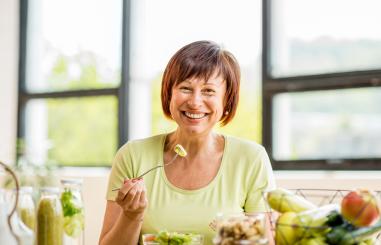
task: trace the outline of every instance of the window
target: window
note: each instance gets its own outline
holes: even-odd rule
[[[260,36],[261,16],[261,1],[238,0],[234,2],[215,0],[197,0],[187,1],[165,0],[161,1],[147,0],[121,1],[91,0],[68,1],[48,0],[38,0],[34,1],[22,0],[21,27],[21,47],[19,129],[19,137],[25,141],[29,157],[40,163],[52,160],[63,166],[101,166],[109,164],[118,147],[129,139],[134,139],[167,132],[174,129],[174,124],[164,118],[161,108],[160,97],[160,80],[165,67],[171,56],[182,46],[197,40],[209,39],[218,42],[234,53],[240,63],[242,70],[241,97],[236,117],[231,124],[217,130],[257,141],[261,140]]]
[[[127,67],[126,56],[128,46],[122,49],[122,36],[129,34],[122,29],[127,30],[127,15],[123,18],[123,11],[128,12],[130,7],[121,0],[114,1],[100,0],[69,0],[65,1],[53,0],[21,0],[20,62],[19,115],[18,137],[25,142],[27,158],[37,164],[44,164],[51,161],[64,166],[104,166],[109,165],[118,147],[127,140],[127,133],[125,129],[127,122],[127,115],[126,96],[127,85],[124,67]]]
[[[381,22],[381,16],[376,12],[381,6],[380,1],[370,0],[361,1],[353,0],[336,0],[332,1],[320,0],[263,0],[263,7],[263,92],[263,142],[268,151],[275,169],[335,169],[339,170],[370,169],[381,169],[381,58],[381,33],[375,24]]]
[[[139,138],[172,131],[176,125],[164,117],[161,109],[160,92],[161,78],[165,67],[171,56],[181,47],[191,42],[199,40],[212,40],[221,44],[235,55],[239,62],[242,69],[241,94],[236,116],[232,122],[226,126],[216,129],[225,133],[261,142],[261,95],[260,78],[261,2],[248,0],[227,1],[215,0],[188,0],[184,1],[170,0],[137,0],[132,2],[131,33],[131,91],[135,91],[130,96],[131,119],[130,118],[131,138]]]

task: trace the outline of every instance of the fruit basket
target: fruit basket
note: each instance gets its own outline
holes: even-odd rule
[[[264,192],[263,197],[266,201],[268,211],[272,211],[271,222],[271,228],[277,245],[345,245],[354,245],[381,244],[381,228],[380,207],[381,191],[330,189],[294,189],[288,190],[281,188],[272,191]]]

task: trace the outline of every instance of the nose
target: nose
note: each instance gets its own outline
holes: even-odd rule
[[[202,101],[202,96],[200,92],[196,91],[194,91],[190,96],[188,100],[188,103],[189,107],[193,108],[197,108],[201,105]]]

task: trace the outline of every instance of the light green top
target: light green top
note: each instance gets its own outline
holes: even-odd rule
[[[268,211],[263,198],[262,191],[275,188],[275,184],[270,162],[264,147],[254,142],[227,136],[225,136],[225,147],[220,168],[215,178],[205,187],[195,190],[186,190],[178,188],[171,184],[167,178],[164,169],[160,168],[144,176],[144,180],[147,190],[147,196],[149,203],[144,218],[142,229],[142,234],[149,233],[156,233],[163,230],[171,231],[200,233],[205,236],[205,244],[211,244],[215,233],[213,225],[217,213],[257,212]],[[163,156],[166,133],[145,139],[131,141],[121,147],[114,159],[110,176],[107,195],[107,200],[115,200],[117,192],[110,191],[123,185],[123,179],[137,177],[148,169],[163,163]]]

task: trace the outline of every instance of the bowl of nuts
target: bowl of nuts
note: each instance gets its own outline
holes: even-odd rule
[[[250,215],[238,214],[240,215],[220,215],[217,220],[217,233],[212,242],[216,245],[263,245],[268,244],[268,238],[266,237],[265,216],[264,214],[260,214]]]

